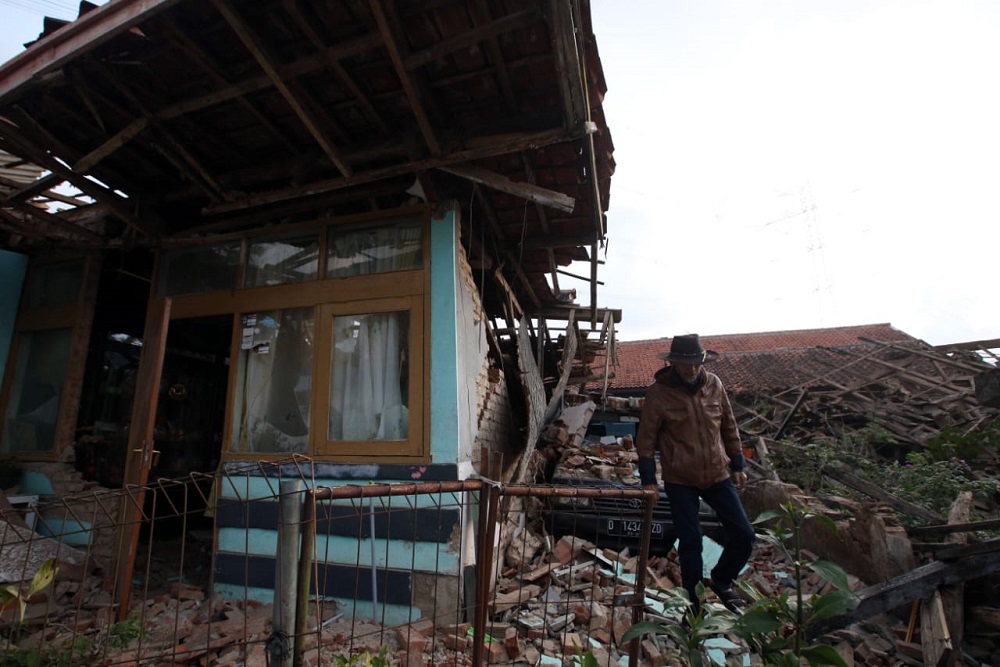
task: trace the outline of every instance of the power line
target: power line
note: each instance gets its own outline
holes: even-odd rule
[[[41,16],[50,16],[61,19],[77,19],[78,9],[72,2],[61,2],[58,0],[0,0],[0,5],[4,5]]]

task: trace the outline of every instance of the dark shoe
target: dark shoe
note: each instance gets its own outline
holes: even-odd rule
[[[723,605],[729,610],[735,613],[741,613],[746,606],[746,602],[742,597],[731,585],[723,587],[711,581],[710,587]]]

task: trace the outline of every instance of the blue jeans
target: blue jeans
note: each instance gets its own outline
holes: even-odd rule
[[[699,517],[700,497],[714,510],[725,532],[725,541],[720,559],[711,572],[711,580],[722,589],[730,586],[751,556],[755,539],[755,532],[747,516],[733,481],[728,479],[705,489],[685,485],[665,483],[664,488],[671,505],[671,512],[678,540],[677,549],[683,586],[696,602],[695,588],[702,578],[703,565],[702,556],[702,533]]]

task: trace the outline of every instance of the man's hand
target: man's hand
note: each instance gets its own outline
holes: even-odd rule
[[[733,480],[738,491],[742,492],[746,489],[747,483],[748,478],[746,473],[742,471],[734,472],[733,471],[732,476]]]
[[[643,489],[648,491],[652,491],[656,494],[653,502],[654,506],[658,502],[659,494],[659,484],[650,484],[645,486],[644,484]]]

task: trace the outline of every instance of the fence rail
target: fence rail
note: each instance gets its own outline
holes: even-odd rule
[[[645,577],[655,492],[632,489],[497,484],[486,480],[368,484],[331,483],[313,478],[308,460],[296,457],[293,461],[224,467],[219,473],[152,482],[144,488],[104,489],[61,499],[39,498],[0,507],[0,586],[13,586],[21,600],[7,604],[0,615],[0,643],[23,664],[102,665],[190,664],[242,666],[360,664],[364,656],[383,656],[385,665],[477,665],[571,663],[578,654],[590,652],[601,665],[639,664],[638,645],[619,646],[620,629],[640,620],[646,602]],[[609,504],[639,506],[642,539],[629,550],[607,551],[573,535],[551,534],[546,521],[553,503],[569,499],[596,509]],[[120,582],[115,580],[122,505],[143,496],[139,545],[127,611],[116,608]],[[32,578],[48,561],[56,564],[55,580],[39,592],[29,590]]]

